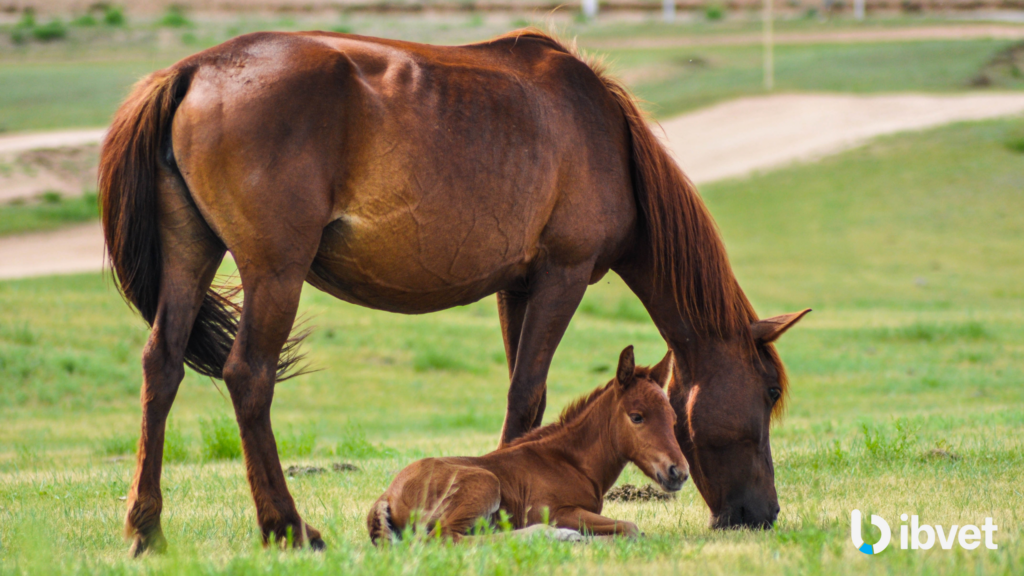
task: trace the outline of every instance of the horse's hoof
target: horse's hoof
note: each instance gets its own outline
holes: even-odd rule
[[[152,554],[163,553],[167,547],[167,542],[163,535],[161,530],[157,530],[144,537],[142,534],[136,534],[133,539],[129,552],[133,558],[137,558],[145,554]]]
[[[309,546],[313,551],[320,552],[324,550],[326,546],[322,538],[318,537],[314,537],[309,540]]]

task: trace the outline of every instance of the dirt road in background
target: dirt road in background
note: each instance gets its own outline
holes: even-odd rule
[[[861,144],[874,137],[904,131],[921,129],[958,121],[977,120],[1024,113],[1024,93],[988,94],[956,95],[882,95],[866,96],[798,94],[739,99],[664,121],[662,125],[667,144],[685,170],[698,184],[740,176],[792,163],[817,159]],[[0,279],[94,271],[102,268],[104,249],[100,225],[93,223],[56,231],[0,238]],[[65,145],[70,137],[83,138],[80,131],[0,137],[0,151],[17,152],[15,141],[34,148]],[[94,142],[98,141],[103,132],[96,132]]]
[[[956,95],[872,95],[802,94],[744,98],[719,104],[662,122],[666,144],[689,176],[697,183],[704,183],[779,167],[790,163],[811,161],[861,144],[877,136],[926,128],[959,121],[979,120],[1024,113],[1024,93]]]

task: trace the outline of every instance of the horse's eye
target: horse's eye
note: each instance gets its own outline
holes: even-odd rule
[[[768,393],[773,403],[773,404],[778,401],[781,395],[781,389],[773,387],[768,390]]]
[[[644,418],[641,414],[637,413],[633,413],[629,415],[631,422],[635,424],[641,424],[644,422]]]

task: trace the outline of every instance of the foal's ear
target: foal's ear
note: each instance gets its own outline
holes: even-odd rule
[[[635,370],[635,361],[634,357],[633,346],[629,345],[621,352],[616,375],[616,379],[622,387],[628,387],[632,384],[635,378],[634,374]]]
[[[755,341],[765,344],[773,342],[812,310],[809,308],[799,312],[781,315],[756,321],[750,325],[751,333]]]
[[[666,387],[672,375],[673,355],[672,351],[669,350],[663,359],[651,369],[649,377],[662,388]]]

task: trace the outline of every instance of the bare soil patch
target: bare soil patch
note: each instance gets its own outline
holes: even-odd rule
[[[639,488],[631,484],[624,484],[610,490],[605,496],[605,501],[636,502],[661,501],[666,501],[674,499],[675,495],[663,491],[651,484]]]

